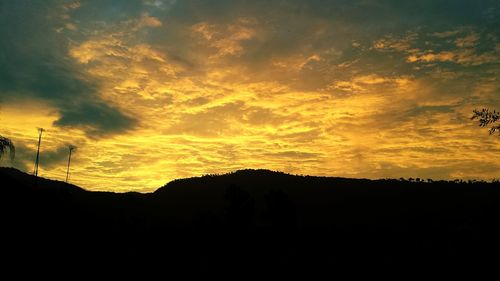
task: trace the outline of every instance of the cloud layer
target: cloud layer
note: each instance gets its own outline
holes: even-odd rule
[[[383,177],[472,178],[490,179],[498,176],[500,140],[490,136],[469,120],[472,109],[485,106],[500,109],[500,35],[498,30],[500,6],[496,1],[419,1],[415,3],[396,1],[365,1],[354,3],[347,1],[155,1],[74,1],[37,4],[19,1],[3,4],[0,10],[2,42],[0,46],[0,98],[4,128],[1,134],[10,136],[27,151],[33,151],[37,125],[49,128],[44,145],[48,159],[42,171],[53,178],[63,177],[65,170],[58,160],[69,142],[80,146],[75,156],[72,180],[86,187],[103,190],[151,190],[174,178],[224,172],[242,168],[265,168],[303,174],[379,178]],[[28,152],[18,157],[17,166],[28,170],[32,160]]]

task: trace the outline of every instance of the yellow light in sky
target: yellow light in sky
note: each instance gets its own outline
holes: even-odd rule
[[[72,182],[88,189],[120,191],[152,191],[172,179],[233,171],[246,168],[262,168],[300,174],[377,178],[391,177],[450,178],[472,178],[491,179],[498,176],[500,139],[488,136],[468,120],[473,108],[487,105],[500,106],[498,77],[499,47],[496,37],[475,27],[440,30],[415,29],[366,34],[365,27],[349,22],[303,14],[293,21],[279,10],[268,19],[258,15],[239,15],[218,19],[207,17],[179,20],[175,15],[161,17],[169,9],[142,11],[126,18],[108,22],[86,21],[82,13],[77,21],[78,11],[84,13],[86,3],[81,5],[63,6],[52,18],[55,26],[51,40],[63,38],[62,53],[56,62],[75,72],[61,72],[60,77],[75,75],[84,87],[68,83],[67,89],[76,91],[64,94],[64,102],[38,93],[27,95],[20,90],[0,91],[9,95],[0,110],[1,134],[13,139],[18,148],[18,156],[14,166],[29,172],[32,168],[38,127],[47,129],[42,142],[40,176],[64,180],[68,143],[79,147],[72,159]],[[110,106],[93,107],[86,113],[102,124],[113,124],[100,110],[113,109],[135,121],[121,130],[103,126],[110,132],[100,132],[91,121],[71,126],[55,126],[67,110],[85,103]],[[25,46],[36,49],[40,41]],[[491,48],[477,48],[481,42]],[[27,57],[39,54],[31,51]]]

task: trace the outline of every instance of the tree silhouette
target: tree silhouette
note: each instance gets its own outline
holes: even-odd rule
[[[479,126],[482,127],[487,127],[487,126],[496,122],[500,120],[500,112],[495,110],[491,111],[489,109],[485,108],[481,110],[474,109],[476,110],[473,110],[474,115],[471,118],[471,120],[479,119]],[[489,132],[490,134],[494,134],[497,130],[500,134],[500,125],[494,125],[490,128]]]
[[[11,160],[13,160],[15,156],[15,147],[12,141],[6,137],[0,136],[0,160],[6,152],[7,148],[9,150],[10,154]]]

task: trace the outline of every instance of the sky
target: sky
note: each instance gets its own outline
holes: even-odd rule
[[[70,182],[90,190],[151,192],[172,179],[222,173],[247,168],[270,169],[294,174],[364,178],[500,179],[500,136],[489,136],[487,129],[470,120],[474,108],[500,108],[500,1],[423,0],[419,1],[382,0],[240,1],[162,0],[0,1],[0,135],[11,138],[17,149],[14,162],[4,156],[0,165],[13,166],[29,173],[33,172],[39,126],[46,129],[42,139],[39,176],[65,180],[69,144],[77,146],[72,157]]]

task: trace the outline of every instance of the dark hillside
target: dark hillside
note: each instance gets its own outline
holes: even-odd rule
[[[463,268],[495,268],[500,259],[496,253],[500,250],[499,236],[500,194],[500,183],[470,182],[413,182],[394,180],[375,180],[298,176],[264,170],[244,170],[224,175],[214,175],[173,181],[151,194],[127,193],[91,192],[60,182],[33,177],[13,169],[0,168],[2,225],[2,247],[5,259],[11,265],[45,265],[49,261],[78,270],[92,271],[96,269],[118,270],[122,273],[147,271],[234,273],[247,274],[260,272],[305,273],[310,271],[327,273],[363,269],[381,271],[397,268],[409,272],[413,270]]]

